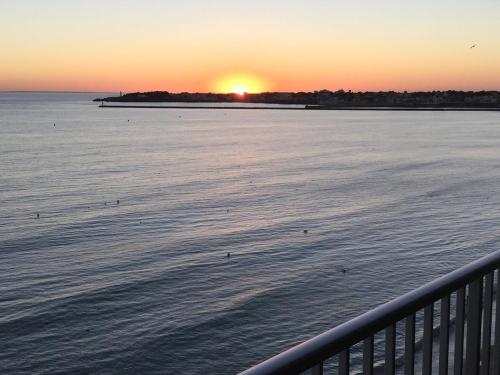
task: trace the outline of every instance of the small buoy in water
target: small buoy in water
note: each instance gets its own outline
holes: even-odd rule
[[[308,230],[304,230],[303,232],[304,234],[308,234]]]
[[[231,255],[228,251],[227,256],[228,259]]]
[[[38,212],[36,215],[37,220],[38,219],[40,218],[40,214]]]
[[[54,122],[53,127],[56,127],[56,124]]]
[[[129,118],[127,121],[128,122],[130,122]]]
[[[343,272],[345,274],[347,271],[344,267],[342,270],[342,274]]]
[[[120,204],[120,200],[118,200],[116,202],[118,206]]]

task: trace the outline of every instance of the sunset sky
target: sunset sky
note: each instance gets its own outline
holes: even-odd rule
[[[232,0],[185,0],[181,1],[141,0],[74,1],[66,0],[0,0],[0,90],[121,91],[127,92],[153,90],[226,92],[244,88],[248,91],[305,91],[322,89],[383,90],[483,89],[500,89],[500,1],[496,0],[307,0]]]

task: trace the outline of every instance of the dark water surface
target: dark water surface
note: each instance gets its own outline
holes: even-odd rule
[[[0,93],[0,373],[4,374],[178,374],[232,374],[500,247],[500,113],[409,112],[251,111],[101,109],[88,100],[101,94],[34,94]]]

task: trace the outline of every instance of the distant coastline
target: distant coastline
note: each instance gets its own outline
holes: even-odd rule
[[[341,90],[333,92],[325,90],[310,92],[268,92],[242,95],[231,93],[226,94],[210,93],[172,93],[165,91],[143,92],[130,93],[122,95],[94,99],[95,102],[140,103],[241,103],[291,105],[304,105],[308,109],[333,109],[392,108],[410,109],[414,108],[439,109],[500,109],[500,91],[442,91],[420,92],[396,92],[392,91],[380,92],[354,92]]]

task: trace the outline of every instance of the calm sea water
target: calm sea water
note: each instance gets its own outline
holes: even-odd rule
[[[500,247],[500,113],[340,112],[101,109],[89,100],[102,94],[39,94],[1,93],[0,98],[0,373],[5,374],[179,374],[233,374]]]

